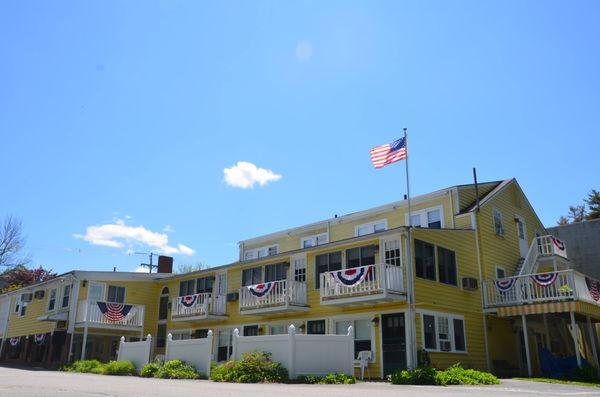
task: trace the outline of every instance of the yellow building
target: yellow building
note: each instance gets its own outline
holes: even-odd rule
[[[49,282],[0,295],[0,337],[2,341],[1,359],[48,363],[86,357],[107,360],[116,356],[117,340],[122,334],[131,340],[150,333],[154,338],[154,355],[163,354],[167,333],[175,339],[200,338],[214,330],[214,360],[225,361],[231,353],[231,335],[237,327],[242,335],[268,335],[284,333],[291,323],[302,333],[346,333],[349,325],[354,326],[355,354],[369,352],[369,375],[380,378],[401,368],[413,367],[429,359],[434,366],[445,367],[458,361],[467,367],[492,370],[502,375],[541,372],[549,361],[572,355],[580,362],[596,363],[596,333],[592,323],[600,319],[600,312],[587,286],[596,282],[568,269],[566,251],[553,249],[555,242],[547,233],[515,179],[470,185],[455,186],[412,198],[410,220],[406,200],[242,241],[239,246],[239,260],[234,263],[187,274],[146,274],[73,271]]]

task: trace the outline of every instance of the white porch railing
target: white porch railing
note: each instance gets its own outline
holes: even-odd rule
[[[566,270],[541,274],[525,275],[517,276],[494,280],[487,280],[483,281],[484,301],[485,308],[490,308],[502,306],[510,306],[527,304],[556,302],[572,300],[583,300],[595,304],[599,304],[598,300],[594,299],[591,291],[593,283],[599,283],[595,285],[600,287],[600,282],[587,277],[584,275],[573,270]],[[556,274],[556,280],[550,284],[545,286],[540,284],[534,280],[534,276]]]
[[[171,308],[171,314],[172,318],[190,317],[214,315],[219,315],[221,316],[226,314],[226,295],[221,295],[209,293],[201,293],[195,295],[196,299],[192,305],[188,307],[181,302],[181,297],[173,298]]]
[[[382,294],[389,292],[401,293],[405,292],[403,277],[402,267],[388,264],[377,264],[355,268],[358,270],[364,268],[368,271],[363,281],[358,284],[351,286],[344,285],[338,282],[333,275],[335,271],[323,273],[320,280],[320,289],[321,299],[344,298],[355,296]]]
[[[551,235],[537,237],[532,241],[527,254],[519,272],[519,275],[525,275],[533,273],[537,262],[540,257],[546,257],[555,255],[567,259],[566,244],[562,241]]]
[[[103,314],[97,302],[93,301],[84,300],[79,302],[76,319],[76,323],[86,323],[92,327],[94,326],[109,327],[113,326],[117,328],[124,327],[128,328],[135,327],[142,327],[144,323],[144,319],[145,307],[142,305],[130,305],[131,307],[127,314],[120,319],[116,319],[120,316]]]
[[[306,283],[297,281],[285,280],[275,281],[271,291],[263,297],[258,297],[252,294],[248,287],[242,287],[239,291],[239,305],[240,311],[288,305],[305,306],[307,303],[307,292]]]

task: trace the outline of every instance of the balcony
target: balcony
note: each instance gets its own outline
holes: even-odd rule
[[[279,313],[283,312],[307,310],[307,292],[306,283],[302,282],[286,280],[279,280],[240,288],[239,293],[239,309],[241,314]]]
[[[171,303],[171,317],[172,321],[184,321],[213,320],[226,319],[226,296],[209,293],[200,293],[193,295],[185,296],[174,298]]]
[[[523,275],[493,280],[483,281],[484,305],[487,310],[500,307],[571,301],[584,301],[598,306],[600,298],[600,282],[573,270],[566,270],[553,272]]]
[[[404,286],[402,267],[388,264],[371,265],[323,273],[320,280],[321,305],[355,305],[365,303],[373,303],[406,300],[406,290]]]
[[[79,302],[76,319],[76,326],[96,328],[103,328],[125,330],[139,330],[143,327],[144,321],[145,307],[141,305],[126,304],[96,301],[83,300]]]

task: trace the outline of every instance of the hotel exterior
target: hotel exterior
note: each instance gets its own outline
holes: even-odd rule
[[[71,271],[53,280],[0,295],[0,361],[50,365],[83,358],[115,359],[121,335],[132,341],[151,333],[154,356],[163,354],[167,335],[172,333],[173,339],[203,338],[213,330],[213,360],[226,361],[231,353],[231,338],[235,328],[244,336],[283,334],[292,323],[301,334],[344,334],[353,325],[355,355],[370,351],[369,376],[380,378],[399,369],[416,366],[427,356],[433,365],[442,368],[459,361],[466,367],[491,370],[501,376],[542,373],[553,363],[571,357],[580,365],[587,363],[597,366],[596,322],[600,321],[600,283],[569,268],[568,249],[563,242],[549,235],[515,179],[468,185],[453,186],[413,198],[410,220],[406,200],[242,241],[239,245],[239,260],[234,263],[187,274],[171,274],[165,257],[158,274],[82,271]]]

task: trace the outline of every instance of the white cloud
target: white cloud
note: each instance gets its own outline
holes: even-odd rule
[[[132,226],[126,225],[122,219],[118,219],[113,223],[87,227],[85,235],[74,234],[74,237],[85,240],[91,244],[96,245],[117,248],[127,247],[127,252],[131,252],[131,247],[138,245],[150,247],[168,255],[180,254],[191,256],[196,252],[191,248],[182,244],[178,244],[175,246],[169,246],[169,239],[167,234],[152,231],[142,226]]]
[[[309,41],[303,40],[297,43],[295,51],[296,58],[302,61],[307,61],[311,59],[313,54],[313,49],[312,45]]]
[[[253,163],[242,161],[238,161],[234,166],[224,169],[224,180],[229,186],[241,188],[243,189],[252,188],[257,184],[264,187],[267,184],[278,180],[282,178],[282,175],[277,174],[270,170],[258,167]]]
[[[175,229],[170,226],[172,225],[166,225],[162,230],[163,232],[168,233],[174,233],[175,231]]]
[[[139,273],[148,273],[149,271],[147,267],[142,266],[138,266],[134,271],[134,272]]]

